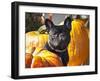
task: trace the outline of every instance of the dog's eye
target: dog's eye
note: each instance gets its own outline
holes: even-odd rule
[[[58,36],[56,35],[49,35],[53,38],[56,38]]]

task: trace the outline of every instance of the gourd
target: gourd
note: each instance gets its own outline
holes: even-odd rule
[[[38,47],[43,48],[47,42],[48,38],[48,34],[41,34],[37,31],[32,31],[27,33],[26,34],[26,44],[25,42],[26,46],[25,45],[26,49],[26,53],[33,53],[36,47]]]
[[[85,21],[84,21],[80,19],[76,19],[72,21],[72,29],[70,33],[71,38],[70,42],[68,46],[68,50],[69,58],[68,66],[75,66],[79,65],[88,64],[89,62],[89,38],[87,29],[84,27]]]
[[[34,50],[33,58],[31,66],[31,68],[42,67],[51,67],[56,66],[54,67],[61,66],[62,66],[62,62],[60,58],[55,54],[47,50],[40,48],[37,47],[35,51]]]

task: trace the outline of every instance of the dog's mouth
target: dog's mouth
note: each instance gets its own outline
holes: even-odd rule
[[[49,42],[48,41],[49,47],[53,50],[54,50],[58,52],[62,52],[66,51],[67,47],[64,43],[63,45],[60,44],[56,46],[53,44],[53,45]]]

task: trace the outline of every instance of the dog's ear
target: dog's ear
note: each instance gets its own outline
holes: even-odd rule
[[[64,22],[64,28],[70,30],[71,30],[71,28],[72,16],[70,16],[66,18]]]
[[[47,31],[48,33],[50,29],[54,26],[53,22],[49,19],[46,19],[45,22],[46,27]]]

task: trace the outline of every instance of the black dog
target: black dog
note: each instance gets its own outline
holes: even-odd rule
[[[64,22],[64,25],[62,25],[58,26],[54,25],[52,21],[48,19],[45,20],[45,24],[47,29],[47,31],[49,35],[48,43],[46,44],[45,48],[50,51],[56,54],[60,57],[62,61],[64,66],[66,66],[69,60],[69,55],[68,54],[67,47],[70,41],[70,37],[71,25],[72,20],[71,16],[70,16],[66,18]]]

